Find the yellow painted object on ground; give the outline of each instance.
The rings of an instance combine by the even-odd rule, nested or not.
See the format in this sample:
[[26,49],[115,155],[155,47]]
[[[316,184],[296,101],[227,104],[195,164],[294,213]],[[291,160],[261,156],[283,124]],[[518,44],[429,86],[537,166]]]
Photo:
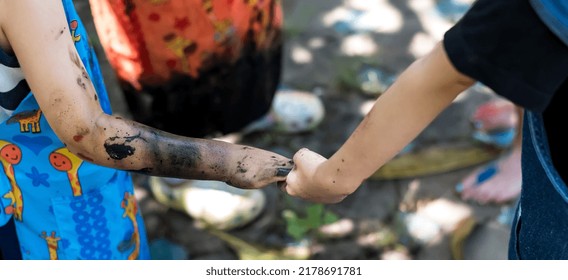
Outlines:
[[240,260],[307,260],[310,256],[309,248],[305,247],[293,248],[294,247],[286,248],[268,248],[255,244],[253,244],[237,237],[227,232],[209,227],[208,231],[215,236],[226,242],[229,246],[235,250]]
[[464,246],[466,241],[476,227],[478,222],[472,217],[468,217],[463,220],[457,225],[455,230],[452,233],[451,238],[451,242],[450,247],[453,259],[458,260],[464,260]]
[[387,180],[411,178],[423,176],[439,174],[473,166],[496,159],[501,154],[502,150],[490,148],[486,146],[478,145],[467,147],[448,147],[436,146],[427,148],[414,152],[403,154],[394,158],[374,173],[369,179],[382,180]]

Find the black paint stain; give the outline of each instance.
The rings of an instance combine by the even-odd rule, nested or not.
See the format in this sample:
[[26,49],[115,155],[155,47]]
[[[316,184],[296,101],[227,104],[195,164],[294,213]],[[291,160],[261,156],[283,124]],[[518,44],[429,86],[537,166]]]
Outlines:
[[85,83],[83,81],[81,77],[78,77],[76,81],[79,86],[84,90],[86,90],[86,88],[87,88]]
[[90,80],[89,76],[84,67],[82,67],[82,77],[86,79],[86,80]]
[[65,25],[59,32],[55,38],[55,40],[59,39],[65,32],[66,28]]
[[128,144],[137,139],[145,140],[139,136],[141,135],[135,135],[137,136],[123,137],[112,137],[106,140],[104,146],[107,153],[111,158],[117,160],[121,160],[125,158],[134,154],[136,149]]
[[237,172],[240,173],[245,173],[249,170],[247,169],[243,166],[243,163],[239,162],[238,161]]
[[284,177],[288,175],[291,171],[291,169],[289,168],[277,168],[277,171],[276,176],[280,177]]
[[191,141],[183,141],[177,144],[171,141],[172,139],[170,135],[153,129],[148,130],[148,127],[144,126],[139,126],[140,129],[150,133],[151,137],[149,135],[149,141],[146,141],[148,145],[148,151],[152,151],[155,160],[160,162],[160,169],[166,171],[171,174],[178,174],[187,173],[189,168],[194,168],[201,157],[200,149]]
[[136,170],[127,170],[130,172],[134,172],[143,174],[147,175],[152,173],[153,169],[148,167],[146,168],[144,168]]
[[106,144],[104,145],[108,155],[113,159],[117,160],[121,160],[129,156],[133,155],[135,151],[134,147],[123,144]]
[[249,156],[245,156],[241,159],[242,160],[237,162],[237,172],[240,173],[245,173],[249,170],[245,167],[245,162],[244,162],[248,157]]

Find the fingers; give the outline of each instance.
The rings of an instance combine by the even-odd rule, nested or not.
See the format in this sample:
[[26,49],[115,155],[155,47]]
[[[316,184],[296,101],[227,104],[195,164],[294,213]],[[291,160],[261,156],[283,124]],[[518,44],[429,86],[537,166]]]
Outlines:
[[291,196],[296,197],[317,203],[337,203],[342,201],[348,195],[337,193],[328,186],[326,184],[325,180],[318,179],[317,173],[319,168],[326,160],[326,158],[305,148],[298,150],[293,158],[294,168],[289,172],[285,182],[278,185],[281,190]]
[[302,168],[305,155],[311,152],[310,150],[306,148],[303,148],[298,151],[297,151],[293,157],[293,162],[298,165],[299,168]]
[[315,170],[315,168],[328,159],[319,154],[312,151],[306,148],[302,148],[294,155],[293,160],[294,164],[301,170],[311,172]]
[[292,171],[288,174],[286,178],[285,183],[281,188],[281,190],[285,191],[288,195],[296,197],[297,196],[298,196],[296,192],[297,180],[298,175],[297,172],[297,167],[295,166]]
[[316,203],[334,204],[340,202],[345,199],[348,195],[340,194],[336,194],[328,193],[316,186],[312,185],[313,183],[308,180],[302,172],[304,172],[295,167],[289,174],[286,181],[279,185],[280,190],[284,192],[293,197],[299,198]]

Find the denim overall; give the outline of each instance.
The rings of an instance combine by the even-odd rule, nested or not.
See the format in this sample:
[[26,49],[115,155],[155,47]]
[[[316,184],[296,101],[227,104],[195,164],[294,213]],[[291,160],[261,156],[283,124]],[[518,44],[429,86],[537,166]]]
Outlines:
[[522,172],[523,176],[522,191],[512,228],[509,244],[509,259],[515,260],[524,259],[568,259],[568,189],[553,166],[550,154],[545,130],[542,115],[527,110],[524,119],[522,157]]

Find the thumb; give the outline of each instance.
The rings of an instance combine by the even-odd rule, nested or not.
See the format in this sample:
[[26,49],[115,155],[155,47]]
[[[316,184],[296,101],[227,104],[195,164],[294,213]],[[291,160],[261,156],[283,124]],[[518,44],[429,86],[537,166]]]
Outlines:
[[294,156],[294,162],[297,168],[303,170],[311,170],[317,167],[318,165],[327,160],[326,158],[321,155],[306,148],[301,148]]
[[309,157],[310,150],[306,148],[301,148],[303,149],[298,150],[293,157],[294,164],[299,168],[302,168],[303,165],[306,160],[306,157]]

